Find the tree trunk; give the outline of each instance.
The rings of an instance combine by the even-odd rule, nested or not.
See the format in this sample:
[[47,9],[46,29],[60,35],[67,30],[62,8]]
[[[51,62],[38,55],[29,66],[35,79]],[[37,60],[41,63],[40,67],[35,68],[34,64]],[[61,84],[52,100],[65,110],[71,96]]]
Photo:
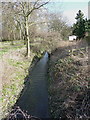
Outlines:
[[22,34],[21,27],[19,33],[20,31],[20,40],[22,40]]
[[26,39],[27,34],[26,33],[26,29],[24,29],[23,37],[24,41],[24,45],[26,45],[27,40]]
[[14,32],[14,40],[16,40],[16,34]]
[[14,41],[13,30],[11,33],[11,39],[10,37],[11,43],[11,45],[14,45]]
[[11,43],[11,45],[14,45],[14,40],[12,38]]
[[30,42],[28,29],[28,16],[26,19],[26,34],[27,46],[27,56],[30,57]]
[[10,34],[8,34],[8,40],[10,40]]

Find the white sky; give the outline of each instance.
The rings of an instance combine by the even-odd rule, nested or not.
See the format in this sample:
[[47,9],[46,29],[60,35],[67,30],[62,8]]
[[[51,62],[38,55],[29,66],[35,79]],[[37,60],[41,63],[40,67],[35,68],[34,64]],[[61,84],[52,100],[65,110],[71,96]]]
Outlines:
[[58,13],[62,12],[62,13],[65,18],[66,22],[69,22],[66,24],[71,25],[74,23],[75,23],[75,18],[78,11],[81,10],[84,14],[85,18],[88,18],[88,2],[90,1],[86,0],[52,0],[50,1],[55,2],[51,4],[51,8],[50,6],[48,6],[49,10],[56,13],[57,12]]
[[[77,12],[80,10],[84,13],[85,17],[89,18],[88,17],[88,3],[90,0],[50,0],[50,2],[55,2],[53,6],[51,7],[48,5],[50,11],[58,12],[56,11],[60,12],[61,11],[62,12],[64,17],[66,17],[66,21],[68,21],[68,24],[71,25],[75,22],[75,17]],[[30,1],[30,2],[35,0],[13,0],[16,1]],[[0,0],[0,1],[4,1],[2,2],[6,1],[5,2],[13,1],[11,0]],[[43,0],[44,2],[49,0]],[[75,4],[76,2],[76,6]]]
[[[50,2],[89,2],[90,0],[50,0]],[[12,2],[12,0],[0,0],[0,2],[10,2],[8,1]],[[14,0],[17,1],[28,1],[31,2],[36,0]],[[43,0],[44,2],[48,0]]]
[[[87,17],[88,19],[88,4],[87,4],[84,6],[81,2],[81,4],[77,2],[76,5],[78,6],[76,8],[73,4],[71,8],[67,8],[67,10],[63,10],[63,15],[66,16],[69,22],[67,23],[71,24],[75,23],[76,12],[77,14],[78,10],[80,10],[84,13],[85,19]],[[79,5],[77,5],[77,4],[78,4]]]
[[49,0],[52,2],[89,2],[89,0]]

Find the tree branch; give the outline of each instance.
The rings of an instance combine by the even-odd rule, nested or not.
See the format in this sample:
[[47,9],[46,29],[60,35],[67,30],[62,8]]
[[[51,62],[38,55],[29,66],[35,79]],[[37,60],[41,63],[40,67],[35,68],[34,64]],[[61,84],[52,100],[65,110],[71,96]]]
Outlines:
[[37,0],[34,5],[32,9],[33,10],[28,11],[26,17],[27,17],[35,10],[40,8],[49,3],[49,1],[42,4],[37,7],[34,6],[38,3],[39,0]]
[[31,22],[29,26],[29,27],[33,25],[42,24],[47,23],[49,22],[44,21],[46,22],[36,22],[38,23]]

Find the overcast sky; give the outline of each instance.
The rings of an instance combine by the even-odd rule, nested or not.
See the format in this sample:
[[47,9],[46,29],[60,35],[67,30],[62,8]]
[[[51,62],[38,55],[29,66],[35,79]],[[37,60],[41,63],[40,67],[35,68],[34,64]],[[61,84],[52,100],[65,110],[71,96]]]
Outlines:
[[89,0],[50,0],[52,1],[48,6],[50,11],[55,12],[55,13],[58,12],[58,13],[61,12],[63,14],[64,18],[68,23],[68,25],[73,25],[71,24],[75,23],[75,19],[76,13],[80,10],[84,13],[85,19],[87,17],[88,19],[88,4]]
[[90,0],[49,0],[52,2],[88,2]]
[[84,16],[88,18],[88,2],[67,2],[63,3],[63,8],[62,6],[63,11],[63,15],[66,16],[69,22],[69,24],[71,24],[75,23],[75,19],[76,13],[79,11],[77,10],[81,10],[84,14]]
[[[50,2],[47,6],[49,10],[49,11],[53,12],[57,13],[55,12],[62,13],[65,20],[68,21],[68,25],[73,25],[71,24],[75,23],[75,19],[76,13],[80,10],[84,13],[85,17],[89,18],[88,17],[88,3],[90,0],[50,0]],[[8,1],[6,2],[13,1],[11,0],[0,0],[1,1],[6,1],[4,2]],[[29,1],[27,0],[18,0],[19,1]],[[33,0],[29,0],[31,3],[31,1],[35,1]],[[44,2],[48,0],[43,0]],[[18,1],[16,0],[14,0],[14,1]]]

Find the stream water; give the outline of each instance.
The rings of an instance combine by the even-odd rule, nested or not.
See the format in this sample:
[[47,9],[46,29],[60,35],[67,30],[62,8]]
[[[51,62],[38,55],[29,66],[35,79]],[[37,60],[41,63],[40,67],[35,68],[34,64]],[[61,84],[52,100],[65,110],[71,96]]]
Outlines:
[[29,112],[27,113],[29,114],[36,117],[42,118],[46,119],[44,118],[49,118],[48,105],[48,97],[47,82],[47,77],[48,61],[48,55],[47,51],[42,59],[40,59],[40,60],[36,65],[34,69],[32,70],[29,81],[24,90],[22,94],[22,95],[17,103],[18,107],[19,105],[21,109]]

